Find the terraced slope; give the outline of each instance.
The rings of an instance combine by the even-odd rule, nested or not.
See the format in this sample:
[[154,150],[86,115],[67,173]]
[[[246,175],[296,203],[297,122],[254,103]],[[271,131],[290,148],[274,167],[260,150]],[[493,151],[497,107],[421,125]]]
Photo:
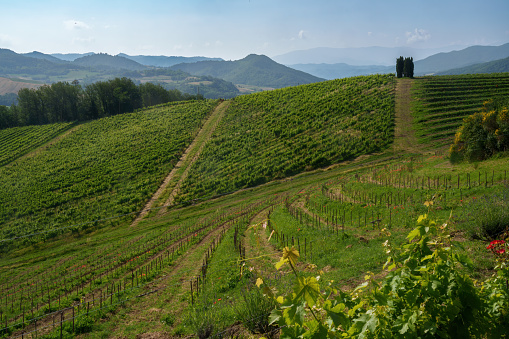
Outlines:
[[430,147],[443,147],[451,144],[455,133],[465,117],[479,111],[484,101],[509,96],[509,73],[500,73],[498,74],[487,74],[456,76],[437,76],[420,78],[414,81],[413,95],[415,100],[412,108],[416,126],[416,134],[420,141]]

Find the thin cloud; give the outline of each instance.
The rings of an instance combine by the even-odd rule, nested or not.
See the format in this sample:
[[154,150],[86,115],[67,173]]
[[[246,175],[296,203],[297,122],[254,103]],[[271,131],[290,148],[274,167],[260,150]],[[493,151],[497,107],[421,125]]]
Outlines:
[[297,35],[295,38],[295,36],[290,39],[290,41],[294,41],[298,39],[299,40],[305,40],[306,38],[306,31],[302,30],[300,30]]
[[88,29],[91,27],[85,23],[81,21],[75,20],[65,20],[64,23],[65,28],[69,30],[78,29]]
[[426,41],[430,39],[431,38],[431,34],[425,30],[423,29],[417,29],[417,28],[412,32],[406,32],[407,42],[409,44],[415,43],[417,42]]

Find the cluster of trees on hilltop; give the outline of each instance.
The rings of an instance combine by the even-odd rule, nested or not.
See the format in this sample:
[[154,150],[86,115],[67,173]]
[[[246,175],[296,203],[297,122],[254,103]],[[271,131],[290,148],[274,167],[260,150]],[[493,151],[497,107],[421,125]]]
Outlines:
[[397,78],[406,77],[413,78],[414,74],[414,68],[413,57],[402,58],[404,56],[400,56],[396,61],[396,68]]
[[18,104],[10,107],[0,106],[0,128],[30,125],[36,125],[59,122],[80,121],[88,120],[135,111],[137,109],[174,101],[203,99],[203,96],[184,94],[175,89],[167,90],[160,85],[149,83],[137,85],[130,79],[124,77],[106,81],[94,83],[83,87],[76,81],[71,83],[65,82],[59,82],[36,89],[21,89],[18,93]]

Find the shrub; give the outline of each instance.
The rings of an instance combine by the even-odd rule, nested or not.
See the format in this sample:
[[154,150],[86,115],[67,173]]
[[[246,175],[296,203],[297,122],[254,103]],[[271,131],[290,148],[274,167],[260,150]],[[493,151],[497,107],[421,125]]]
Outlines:
[[450,148],[450,159],[453,163],[465,160],[470,162],[484,160],[499,152],[503,152],[509,150],[509,110],[507,104],[502,105],[491,100],[485,102],[481,111],[469,116],[465,118],[462,124],[456,133],[454,142]]
[[243,290],[242,295],[243,303],[234,306],[235,310],[236,316],[251,333],[266,333],[275,328],[269,324],[269,318],[270,312],[276,307],[274,300],[269,298],[266,298],[260,290],[256,288],[248,290]]

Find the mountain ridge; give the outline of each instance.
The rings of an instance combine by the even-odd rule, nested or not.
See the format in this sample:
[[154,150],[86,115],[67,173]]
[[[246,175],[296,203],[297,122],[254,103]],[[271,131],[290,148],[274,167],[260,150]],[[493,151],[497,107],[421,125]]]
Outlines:
[[184,71],[194,75],[208,75],[221,78],[228,81],[238,84],[279,88],[308,83],[323,81],[323,79],[278,63],[264,55],[251,54],[242,59],[233,61],[202,61],[194,63],[184,64],[178,64],[170,68]]

